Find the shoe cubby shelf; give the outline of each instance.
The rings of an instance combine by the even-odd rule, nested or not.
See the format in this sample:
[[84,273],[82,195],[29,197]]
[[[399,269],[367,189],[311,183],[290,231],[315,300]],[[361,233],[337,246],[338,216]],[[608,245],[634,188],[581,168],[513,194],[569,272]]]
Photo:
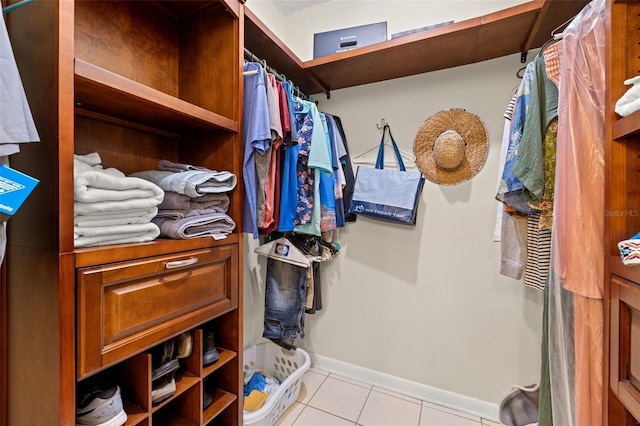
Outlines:
[[[207,424],[218,417],[239,398],[229,389],[225,389],[224,370],[230,368],[236,368],[238,353],[218,346],[219,360],[209,366],[203,366],[203,329],[192,329],[193,343],[191,354],[187,357],[180,360],[180,367],[175,375],[176,390],[170,397],[156,404],[152,403],[152,355],[147,351],[134,356],[104,372],[112,380],[117,381],[120,387],[127,419],[126,426],[145,425],[155,426],[167,424],[174,425],[192,425]],[[203,392],[208,392],[212,397],[212,403],[205,409],[203,401]]]

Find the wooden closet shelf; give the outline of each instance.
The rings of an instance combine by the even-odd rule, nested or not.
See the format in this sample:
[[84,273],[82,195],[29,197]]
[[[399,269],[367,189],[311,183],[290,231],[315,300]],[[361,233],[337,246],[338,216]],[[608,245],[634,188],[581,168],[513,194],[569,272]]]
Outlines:
[[134,258],[144,258],[173,253],[232,244],[238,244],[239,238],[239,234],[234,233],[221,240],[205,237],[181,240],[161,238],[148,242],[140,243],[80,248],[75,250],[76,268],[80,268],[124,261]]
[[[539,47],[551,38],[552,31],[578,13],[589,1],[585,0],[567,1],[536,0],[482,16],[423,31],[352,50],[334,54],[304,62],[299,59],[254,15],[247,10],[245,14],[245,45],[252,53],[266,60],[268,64],[294,81],[304,93],[311,94],[345,88],[469,64],[517,53],[525,53]],[[514,72],[520,65],[514,63]]]
[[613,123],[613,139],[619,139],[638,133],[640,130],[640,111],[636,111],[636,112],[632,114],[617,120]]
[[230,393],[220,389],[215,389],[212,393],[213,403],[205,410],[203,415],[205,422],[205,424],[215,418],[227,408],[231,404],[237,399],[236,395]]
[[624,265],[621,260],[620,256],[610,256],[610,268],[611,274],[619,276],[633,282],[640,284],[640,266],[632,266]]
[[237,132],[240,128],[238,122],[222,116],[190,103],[76,58],[75,63],[75,100],[78,107],[170,131],[183,132],[187,129],[198,130],[212,130],[219,129],[231,132]]

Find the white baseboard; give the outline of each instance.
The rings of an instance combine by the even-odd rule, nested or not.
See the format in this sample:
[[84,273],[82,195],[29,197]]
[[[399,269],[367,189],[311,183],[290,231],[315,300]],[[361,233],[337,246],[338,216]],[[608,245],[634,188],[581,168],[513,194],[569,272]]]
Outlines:
[[402,378],[323,356],[310,354],[312,366],[349,378],[367,383],[418,399],[476,416],[499,423],[499,408],[498,404],[488,402]]

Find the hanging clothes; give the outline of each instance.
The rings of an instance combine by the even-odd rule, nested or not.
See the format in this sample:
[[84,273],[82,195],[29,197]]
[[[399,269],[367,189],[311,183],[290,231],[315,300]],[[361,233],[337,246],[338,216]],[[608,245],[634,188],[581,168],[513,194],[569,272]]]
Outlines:
[[[34,122],[15,59],[4,19],[0,19],[0,68],[3,72],[0,72],[0,166],[10,166],[9,156],[20,151],[19,144],[41,141]],[[6,217],[0,217],[0,263],[3,261],[7,243],[6,232]]]
[[335,231],[337,229],[336,206],[335,169],[332,155],[331,142],[326,115],[321,113],[319,115],[321,120],[326,148],[326,153],[328,154],[330,164],[326,164],[331,168],[330,172],[321,172],[319,185],[320,197],[320,214],[321,218],[320,223],[320,233]]
[[345,176],[345,185],[342,190],[343,196],[343,202],[345,214],[345,222],[355,222],[357,219],[357,215],[353,213],[348,213],[348,211],[352,201],[355,185],[355,174],[354,174],[346,136],[344,130],[340,117],[333,115],[331,117],[337,131],[336,135],[339,137],[337,146],[338,154],[338,158],[342,167],[343,172]]
[[263,227],[265,215],[272,214],[271,200],[267,193],[267,182],[270,170],[273,144],[281,137],[281,127],[279,115],[279,105],[276,96],[276,92],[268,76],[274,77],[263,70],[266,91],[267,109],[271,134],[271,138],[264,152],[255,155],[255,161],[257,185],[256,190],[256,220],[257,228]]
[[558,87],[547,78],[545,60],[542,55],[537,55],[534,61],[534,74],[530,80],[530,98],[526,113],[526,117],[521,138],[512,171],[513,175],[521,182],[525,198],[536,205],[541,201],[544,188],[544,153],[543,148],[544,138],[550,123],[557,117],[558,99]]
[[244,64],[244,117],[243,124],[244,144],[243,177],[245,188],[245,200],[243,214],[243,231],[252,235],[255,240],[258,236],[257,217],[257,192],[258,182],[255,159],[257,155],[264,155],[271,144],[271,131],[269,117],[264,73],[262,67],[259,63],[249,62]]
[[[496,194],[499,192],[506,159],[507,150],[511,133],[513,114],[518,93],[517,87],[503,115],[504,121],[503,131],[500,155],[497,181],[496,188]],[[493,241],[497,242],[501,241],[502,235],[502,220],[504,209],[504,204],[498,200],[497,205],[496,219],[493,238]]]
[[[314,103],[295,98],[294,107],[299,146],[297,175],[298,179],[297,183],[298,193],[296,217],[294,224],[294,231],[319,236],[321,235],[321,225],[322,213],[320,185],[322,173],[333,175],[331,163],[329,145],[322,125],[322,121],[317,107]],[[333,183],[329,188],[333,194]]]
[[522,213],[530,213],[533,211],[529,206],[524,194],[523,185],[514,174],[513,170],[518,154],[518,149],[524,130],[527,115],[527,111],[531,95],[531,83],[535,76],[535,62],[530,62],[526,67],[522,81],[519,87],[511,128],[511,133],[507,150],[504,167],[499,189],[496,195],[496,199],[504,203],[511,208]]
[[513,165],[512,173],[522,185],[522,193],[528,201],[528,205],[531,209],[527,219],[527,259],[524,274],[524,285],[543,291],[549,270],[551,249],[551,231],[540,226],[540,213],[535,206],[541,202],[544,191],[545,175],[545,163],[544,142],[550,123],[557,118],[558,96],[558,87],[547,77],[545,57],[539,53],[534,60],[534,73],[530,76],[529,86],[530,94],[524,126]]
[[345,196],[352,197],[354,179],[343,129],[338,118],[320,112],[315,103],[293,96],[292,84],[280,80],[258,62],[245,62],[245,96],[244,125],[245,129],[243,177],[245,184],[244,232],[251,233],[256,239],[258,235],[268,235],[276,231],[281,233],[292,232],[320,236],[324,233],[328,241],[332,241],[334,232],[353,219],[345,214]]
[[[295,117],[290,117],[291,127],[291,139],[290,144],[284,145],[284,156],[281,177],[280,208],[280,214],[277,231],[281,232],[289,232],[293,231],[297,207],[297,172],[298,156],[300,147],[298,143],[297,130],[295,123]],[[283,87],[291,113],[293,113],[293,98],[290,85],[283,81]]]
[[39,142],[40,140],[30,109],[15,59],[4,19],[0,19],[0,67],[1,71],[0,76],[0,156],[8,156],[19,152],[19,143]]
[[[500,274],[517,280],[521,279],[527,263],[527,214],[514,210],[503,203],[499,202],[494,233],[494,241],[499,241],[501,250]],[[503,115],[505,119],[497,187],[499,193],[507,157],[508,149],[511,140],[512,124],[514,112],[520,89],[520,86],[514,94]]]
[[[600,425],[603,418],[603,361],[603,331],[604,223],[604,137],[606,38],[606,5],[604,0],[594,0],[582,10],[563,32],[563,40],[559,95],[558,130],[551,270],[548,285],[548,303],[543,320],[549,328],[543,330],[543,355],[547,352],[548,358],[543,358],[542,383],[549,383],[548,387],[541,387],[541,398],[551,402],[540,406],[546,410],[541,412],[540,425]],[[548,371],[544,371],[548,360]]]

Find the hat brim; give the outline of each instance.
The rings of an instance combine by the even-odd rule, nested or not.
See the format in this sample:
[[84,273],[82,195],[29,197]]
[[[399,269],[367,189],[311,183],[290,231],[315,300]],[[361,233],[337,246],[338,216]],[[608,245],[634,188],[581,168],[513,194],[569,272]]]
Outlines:
[[[485,164],[488,152],[488,132],[482,120],[477,116],[463,109],[449,109],[437,113],[428,118],[418,129],[414,142],[414,152],[417,167],[429,181],[441,185],[455,185],[467,181],[476,175]],[[437,166],[433,153],[434,142],[438,136],[446,130],[454,130],[465,140],[465,158],[459,166],[453,169],[445,169]]]

